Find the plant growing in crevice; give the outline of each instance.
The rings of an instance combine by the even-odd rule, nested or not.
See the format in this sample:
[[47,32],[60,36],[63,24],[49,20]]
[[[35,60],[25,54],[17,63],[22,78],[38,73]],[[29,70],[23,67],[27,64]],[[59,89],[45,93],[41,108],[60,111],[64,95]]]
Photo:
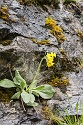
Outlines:
[[54,92],[54,90],[51,85],[46,84],[44,85],[37,86],[37,79],[36,81],[39,72],[40,70],[41,65],[43,60],[45,59],[47,63],[47,66],[50,67],[54,65],[53,61],[54,59],[55,56],[56,58],[56,54],[51,52],[52,53],[47,53],[47,55],[42,58],[39,64],[38,68],[34,77],[31,84],[29,85],[27,85],[26,81],[23,79],[19,73],[20,72],[16,70],[15,73],[15,77],[13,79],[13,81],[12,81],[8,79],[4,79],[0,81],[0,87],[9,88],[15,87],[17,92],[12,96],[12,99],[20,99],[21,97],[21,101],[30,106],[37,106],[37,103],[35,101],[35,96],[39,97],[40,96],[45,99],[49,99],[53,96]]
[[42,112],[41,110],[43,118],[49,120],[49,124],[50,123],[49,125],[53,125],[52,124],[54,125],[55,123],[55,125],[59,124],[60,125],[60,124],[65,122],[64,121],[63,119],[59,117],[54,115],[55,114],[51,111],[50,107],[46,106],[43,106],[42,108]]
[[[67,112],[67,115],[63,117],[64,121],[65,122],[58,125],[83,125],[83,109],[82,107],[82,111],[81,115],[78,115],[78,108],[79,106],[77,101],[75,108],[76,110],[76,115],[69,115]],[[72,106],[70,104],[71,108],[71,112],[72,110]],[[83,103],[82,106],[83,108]]]

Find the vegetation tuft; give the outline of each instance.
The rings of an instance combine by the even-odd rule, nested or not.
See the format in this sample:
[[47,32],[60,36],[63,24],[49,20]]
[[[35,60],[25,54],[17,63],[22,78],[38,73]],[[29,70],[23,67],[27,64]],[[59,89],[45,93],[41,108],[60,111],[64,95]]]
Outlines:
[[12,99],[21,99],[23,105],[23,101],[26,105],[31,106],[37,106],[37,103],[35,101],[35,96],[39,97],[40,96],[45,99],[49,99],[52,98],[53,94],[54,94],[54,90],[51,85],[48,84],[37,86],[37,81],[36,79],[38,75],[41,65],[43,60],[45,59],[48,67],[50,67],[54,65],[53,61],[56,56],[56,54],[52,52],[51,53],[47,53],[47,55],[42,58],[40,62],[36,73],[31,84],[29,85],[27,85],[26,81],[23,79],[19,73],[20,72],[16,70],[15,73],[15,77],[13,79],[13,81],[12,81],[8,79],[4,79],[0,81],[0,87],[7,88],[7,89],[10,88],[16,88],[16,92],[12,97]]

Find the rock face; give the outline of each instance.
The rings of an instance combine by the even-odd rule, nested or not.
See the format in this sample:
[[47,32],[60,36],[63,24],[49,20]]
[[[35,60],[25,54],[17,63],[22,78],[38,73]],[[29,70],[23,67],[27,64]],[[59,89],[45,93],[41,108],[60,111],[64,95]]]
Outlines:
[[[42,58],[45,54],[47,52],[55,52],[57,55],[54,67],[50,68],[46,68],[46,62],[44,61],[41,67],[41,69],[38,78],[38,82],[44,82],[48,80],[51,80],[53,75],[54,75],[54,77],[62,78],[63,73],[65,78],[69,78],[69,84],[65,89],[63,85],[59,87],[54,87],[55,91],[55,94],[52,100],[48,101],[47,103],[53,110],[57,108],[58,107],[61,112],[62,113],[63,113],[65,108],[68,109],[70,114],[76,114],[75,109],[76,102],[80,103],[79,104],[79,109],[78,113],[80,114],[81,113],[81,109],[80,104],[82,100],[83,92],[83,86],[82,88],[83,82],[83,29],[83,20],[82,13],[83,8],[82,4],[80,5],[70,4],[71,10],[73,5],[75,8],[73,12],[69,12],[69,6],[65,5],[65,9],[55,9],[48,6],[43,6],[43,8],[37,5],[33,5],[33,3],[31,6],[21,5],[18,1],[14,0],[5,0],[1,0],[0,5],[1,9],[0,10],[0,79],[5,78],[10,78],[11,80],[10,70],[11,70],[13,74],[16,69],[18,69],[23,77],[27,80],[27,84],[31,82],[36,72],[39,63]],[[64,35],[66,36],[66,40],[61,44],[60,44],[55,36],[51,34],[49,29],[45,26],[45,19],[50,16],[51,16],[63,30]],[[1,114],[0,121],[2,125],[7,125],[7,123],[12,125],[20,125],[18,124],[24,125],[28,122],[26,119],[26,123],[23,124],[19,123],[19,124],[13,120],[13,122],[8,123],[9,122],[6,123],[7,118],[3,117],[3,113],[0,109]],[[46,43],[44,44],[40,44],[36,41],[41,41],[43,40],[49,40],[50,44]],[[42,120],[41,124],[39,121],[38,125],[45,125]],[[72,107],[72,111],[71,113],[69,108],[71,103]],[[79,13],[76,13],[76,9],[79,9]],[[69,103],[68,100],[68,96],[70,100],[70,104]],[[1,119],[5,119],[4,123]],[[27,118],[24,115],[25,119]],[[20,119],[19,117],[18,122]],[[5,116],[8,117],[10,116]]]
[[48,121],[43,119],[37,112],[35,112],[34,108],[29,108],[31,107],[27,108],[27,110],[25,114],[19,102],[11,102],[9,106],[9,104],[4,105],[0,103],[1,110],[0,111],[0,125],[27,125],[25,124],[34,125],[44,125],[48,123]]

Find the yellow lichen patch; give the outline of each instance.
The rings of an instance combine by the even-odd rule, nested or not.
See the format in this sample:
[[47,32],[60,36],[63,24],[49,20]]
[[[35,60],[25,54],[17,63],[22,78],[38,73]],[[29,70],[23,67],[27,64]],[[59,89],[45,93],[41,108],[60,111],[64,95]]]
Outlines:
[[78,37],[79,37],[83,39],[83,31],[78,30],[77,32],[76,30]]
[[48,40],[43,40],[41,41],[34,38],[31,38],[31,39],[34,43],[42,45],[46,44],[50,44],[50,41]]
[[83,61],[81,61],[80,67],[82,70],[83,66]]
[[55,35],[60,43],[61,43],[66,40],[66,38],[63,33],[58,34],[57,36]]
[[45,24],[47,24],[45,25],[51,29],[50,32],[52,34],[57,38],[59,43],[61,43],[66,40],[66,38],[64,34],[63,35],[63,31],[60,26],[56,25],[56,21],[54,20],[50,17],[48,18],[46,18]]
[[6,21],[10,21],[9,22],[11,21],[16,23],[18,21],[15,19],[10,19],[9,14],[10,16],[9,11],[9,9],[7,5],[6,6],[2,6],[0,9],[0,18],[1,18]]
[[48,40],[42,40],[42,42],[41,40],[39,44],[43,44],[42,45],[46,44],[50,44],[50,41]]
[[59,27],[61,26],[57,26],[57,25],[53,27],[52,30],[54,32],[57,34],[59,34],[64,31]]
[[56,25],[56,21],[51,18],[53,17],[49,17],[47,18],[46,19],[45,24],[48,26],[54,27]]
[[68,85],[69,81],[69,79],[67,78],[64,79],[56,77],[57,78],[53,78],[49,83],[50,85],[55,86],[61,86]]
[[4,20],[9,20],[9,15],[8,10],[9,10],[8,6],[2,6],[0,9],[0,18],[2,18]]
[[43,106],[42,109],[42,113],[44,118],[50,121],[51,124],[54,123],[63,121],[63,119],[58,117],[54,115],[50,108],[47,106]]
[[4,14],[8,12],[8,6],[4,6],[4,8],[2,5],[1,10]]
[[6,15],[2,15],[1,18],[4,20],[8,20],[9,16],[7,13]]

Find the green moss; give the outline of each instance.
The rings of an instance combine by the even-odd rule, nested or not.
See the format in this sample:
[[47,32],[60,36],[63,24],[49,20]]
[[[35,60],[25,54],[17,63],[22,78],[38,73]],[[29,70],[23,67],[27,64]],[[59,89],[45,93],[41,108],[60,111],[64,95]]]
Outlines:
[[57,78],[53,78],[49,83],[50,85],[55,86],[61,86],[68,85],[69,81],[69,79],[67,78],[63,78],[65,79],[61,78],[55,77]]
[[0,100],[1,102],[6,103],[10,101],[12,96],[13,95],[15,90],[12,90],[0,88]]
[[18,2],[22,3],[20,4],[31,5],[32,3],[36,3],[36,0],[18,0]]
[[4,46],[11,45],[9,44],[13,41],[9,40],[5,40],[0,43]]
[[17,1],[21,3],[19,4],[29,5],[34,4],[42,6],[40,7],[45,7],[42,5],[48,5],[52,7],[56,7],[55,8],[59,6],[57,5],[61,2],[58,0],[19,0]]
[[44,118],[50,121],[50,125],[62,122],[63,120],[63,119],[58,117],[54,115],[50,108],[47,106],[43,106],[42,109],[42,113]]

